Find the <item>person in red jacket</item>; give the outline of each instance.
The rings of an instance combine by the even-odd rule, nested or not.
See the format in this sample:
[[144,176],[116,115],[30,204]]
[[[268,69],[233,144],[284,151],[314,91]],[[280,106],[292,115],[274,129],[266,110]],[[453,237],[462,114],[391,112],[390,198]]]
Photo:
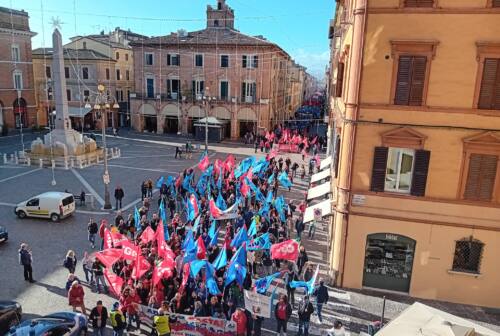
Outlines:
[[77,280],[75,280],[71,285],[71,286],[68,292],[68,297],[69,305],[73,307],[73,311],[76,312],[79,307],[83,315],[86,315],[86,311],[84,303],[84,292],[83,288]]
[[102,219],[100,224],[99,231],[99,235],[101,239],[101,245],[100,249],[103,250],[104,246],[104,232],[107,227],[107,221],[104,219]]
[[236,324],[236,336],[245,336],[247,332],[247,318],[245,312],[243,308],[238,308],[233,314],[231,318]]
[[284,334],[286,335],[287,329],[287,323],[292,313],[292,309],[289,303],[286,295],[281,295],[279,301],[275,307],[275,315],[277,322],[277,332],[280,336]]

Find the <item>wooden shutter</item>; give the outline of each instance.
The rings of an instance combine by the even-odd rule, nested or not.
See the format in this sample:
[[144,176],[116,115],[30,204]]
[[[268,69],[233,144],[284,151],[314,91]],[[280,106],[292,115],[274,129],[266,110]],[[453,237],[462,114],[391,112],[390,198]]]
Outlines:
[[344,68],[344,64],[343,62],[339,62],[337,68],[337,77],[335,91],[335,97],[341,97],[342,95],[343,88]]
[[415,161],[413,171],[412,183],[411,188],[411,195],[418,196],[424,196],[426,187],[430,157],[430,151],[424,150],[415,150]]
[[255,55],[253,59],[253,68],[258,68],[258,55]]
[[434,5],[434,0],[405,0],[405,7],[433,7]]
[[[483,72],[478,102],[478,108],[483,109],[492,109],[495,101],[495,96],[500,96],[500,73],[500,59],[495,59],[487,58],[484,62]],[[497,108],[500,108],[500,97],[498,103]],[[498,92],[495,95],[495,89]]]
[[384,191],[386,171],[388,154],[388,147],[375,147],[374,152],[373,165],[372,169],[371,184],[371,191],[380,192]]
[[500,0],[493,0],[492,3],[492,7],[496,8],[500,7]]
[[498,156],[493,155],[475,154],[471,154],[469,162],[468,173],[463,199],[471,200],[486,201],[490,201],[492,197],[497,169]]
[[411,76],[409,100],[409,105],[417,106],[422,105],[424,88],[426,71],[427,59],[426,57],[413,57],[412,64],[411,72]]
[[396,84],[396,89],[394,103],[396,105],[408,105],[410,93],[411,70],[412,64],[412,56],[400,56],[398,64],[398,70]]

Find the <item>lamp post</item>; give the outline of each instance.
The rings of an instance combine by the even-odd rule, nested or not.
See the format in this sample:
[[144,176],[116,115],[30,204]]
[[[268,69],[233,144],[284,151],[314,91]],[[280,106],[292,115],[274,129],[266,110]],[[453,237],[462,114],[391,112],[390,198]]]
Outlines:
[[[101,123],[102,139],[103,143],[104,169],[103,177],[104,189],[104,209],[112,209],[110,198],[109,190],[108,186],[110,182],[110,178],[108,168],[107,152],[106,139],[106,135],[105,131],[106,127],[107,113],[111,108],[115,109],[119,108],[116,98],[108,94],[105,90],[105,86],[99,83],[98,88],[98,92],[95,98],[95,102],[93,108],[98,111],[100,117]],[[87,99],[85,106],[85,108],[91,108],[90,99]]]

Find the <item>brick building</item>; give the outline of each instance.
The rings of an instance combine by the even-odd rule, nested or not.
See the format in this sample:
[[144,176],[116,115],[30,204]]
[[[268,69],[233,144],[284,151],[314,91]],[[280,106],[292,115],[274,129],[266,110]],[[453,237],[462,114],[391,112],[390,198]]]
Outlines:
[[286,52],[277,45],[267,40],[262,36],[248,36],[234,29],[234,12],[223,0],[219,0],[216,7],[207,6],[207,21],[205,29],[191,32],[180,30],[169,35],[150,38],[130,43],[134,53],[135,91],[131,97],[132,126],[136,129],[160,133],[193,133],[195,121],[208,115],[215,117],[226,124],[226,137],[237,138],[249,131],[260,131],[286,119],[293,113],[295,108],[287,105],[290,87],[287,83],[289,67],[295,66]]
[[30,31],[29,24],[29,17],[27,12],[0,7],[0,72],[3,76],[0,76],[0,126],[9,129],[25,127],[29,127],[43,123],[37,115],[35,107],[34,88],[31,47],[31,38],[36,34]]

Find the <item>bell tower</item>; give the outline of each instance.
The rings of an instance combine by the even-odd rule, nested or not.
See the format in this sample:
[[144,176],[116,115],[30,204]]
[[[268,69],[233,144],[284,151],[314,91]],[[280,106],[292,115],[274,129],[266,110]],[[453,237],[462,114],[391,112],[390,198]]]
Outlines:
[[234,12],[232,8],[227,5],[225,0],[217,0],[217,5],[214,9],[211,5],[207,5],[207,28],[227,28],[234,29]]

